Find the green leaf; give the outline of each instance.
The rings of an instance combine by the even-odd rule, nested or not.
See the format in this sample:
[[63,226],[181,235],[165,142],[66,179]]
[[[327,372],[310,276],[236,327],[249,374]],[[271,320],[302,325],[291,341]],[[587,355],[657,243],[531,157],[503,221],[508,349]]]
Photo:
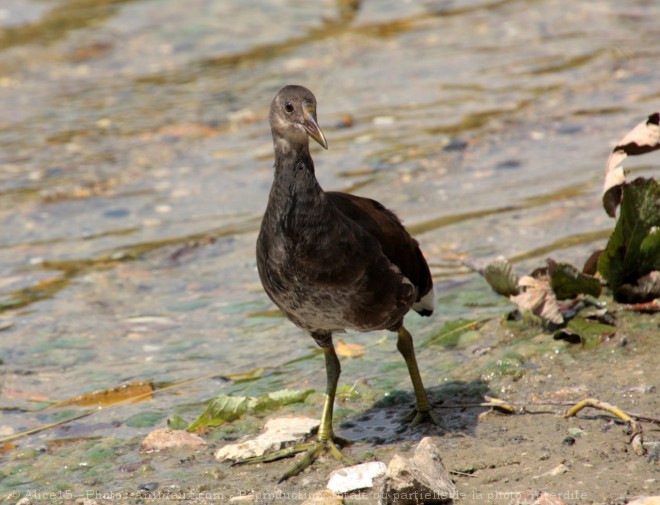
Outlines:
[[608,282],[617,301],[630,302],[643,302],[659,297],[660,293],[654,292],[643,292],[631,295],[629,290],[622,292],[621,287],[626,284],[633,286],[637,284],[638,280],[653,271],[660,270],[660,200],[660,183],[653,179],[638,178],[630,183],[624,184],[620,215],[606,248],[599,260],[598,269],[601,274]]
[[571,343],[580,344],[587,349],[592,348],[600,344],[604,338],[612,336],[616,332],[616,327],[577,317],[569,322],[566,327],[556,332],[552,337],[556,340],[565,340]]
[[581,294],[587,294],[597,298],[601,292],[601,288],[600,281],[592,276],[584,274],[573,266],[567,263],[556,263],[553,259],[548,259],[548,271],[551,278],[551,286],[555,294],[556,298],[561,300],[574,298]]
[[185,419],[178,415],[175,414],[170,416],[167,420],[167,425],[169,429],[176,430],[183,430],[187,428],[189,424]]
[[205,410],[187,429],[189,431],[195,431],[200,428],[218,426],[237,419],[246,413],[248,409],[248,398],[241,396],[234,397],[224,394],[220,394],[215,399],[211,400]]
[[447,321],[443,326],[438,333],[422,344],[422,347],[426,347],[430,345],[439,344],[447,348],[452,348],[456,347],[461,336],[466,332],[479,329],[488,319],[471,320],[461,319],[453,321]]
[[195,431],[201,428],[220,426],[224,424],[238,419],[248,413],[262,412],[293,403],[303,402],[313,390],[304,391],[292,390],[284,390],[273,392],[263,396],[256,397],[232,396],[221,394],[214,399],[210,401],[203,413],[192,423],[187,427],[187,431]]

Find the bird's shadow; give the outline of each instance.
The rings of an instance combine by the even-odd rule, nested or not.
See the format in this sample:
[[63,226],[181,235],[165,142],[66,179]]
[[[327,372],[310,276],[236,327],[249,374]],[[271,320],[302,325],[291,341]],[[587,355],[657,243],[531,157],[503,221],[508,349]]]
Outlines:
[[399,443],[405,441],[418,440],[425,436],[435,436],[450,433],[468,435],[474,434],[477,423],[478,415],[489,408],[477,405],[484,402],[484,395],[490,392],[488,385],[482,381],[476,380],[471,382],[453,381],[426,389],[436,417],[443,426],[437,426],[428,422],[412,427],[403,420],[414,408],[415,400],[412,391],[394,391],[375,403],[367,410],[341,420],[338,427],[337,434],[350,440],[378,445]]

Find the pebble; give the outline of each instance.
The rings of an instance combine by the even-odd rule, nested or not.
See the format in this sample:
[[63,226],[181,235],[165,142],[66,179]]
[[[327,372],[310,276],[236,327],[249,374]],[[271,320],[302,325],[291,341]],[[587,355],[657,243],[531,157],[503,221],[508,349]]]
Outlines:
[[255,503],[255,499],[254,495],[248,494],[250,495],[246,495],[234,496],[229,499],[229,504],[238,505],[251,505]]
[[569,467],[563,463],[558,465],[549,471],[545,473],[535,476],[531,477],[534,479],[538,479],[544,477],[561,475],[569,471]]
[[226,445],[216,452],[215,457],[218,461],[231,460],[237,460],[255,456],[261,456],[268,452],[280,450],[310,433],[312,429],[319,425],[319,420],[301,416],[288,416],[290,417],[272,418],[266,422],[263,433],[257,437],[240,443]]
[[384,462],[377,461],[373,461],[343,468],[331,472],[327,486],[330,491],[339,494],[345,494],[359,490],[373,487],[375,479],[384,475],[388,469]]
[[380,493],[380,505],[416,505],[420,503],[430,504],[450,502],[457,494],[457,489],[444,467],[441,456],[441,450],[430,437],[425,437],[419,443],[411,460],[397,454],[391,460],[382,484],[382,489]]
[[510,503],[517,505],[565,505],[565,501],[557,495],[551,493],[536,491],[538,490],[529,490]]
[[142,443],[142,450],[149,452],[178,447],[200,447],[206,445],[205,440],[198,436],[183,430],[172,430],[164,428],[159,428],[149,433]]
[[628,502],[627,505],[660,505],[660,494],[655,496],[646,496],[638,497],[633,500]]
[[341,505],[345,502],[342,497],[326,489],[326,490],[317,491],[309,496],[301,505]]

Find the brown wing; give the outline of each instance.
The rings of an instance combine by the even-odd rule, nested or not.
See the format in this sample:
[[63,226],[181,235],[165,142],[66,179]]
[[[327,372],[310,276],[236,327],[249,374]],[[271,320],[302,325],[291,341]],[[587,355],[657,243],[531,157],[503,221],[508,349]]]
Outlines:
[[379,242],[382,250],[386,257],[401,270],[402,274],[410,280],[418,289],[417,302],[432,290],[433,283],[429,268],[416,240],[408,233],[396,215],[377,201],[370,199],[339,192],[325,192],[326,195],[343,214],[359,225]]

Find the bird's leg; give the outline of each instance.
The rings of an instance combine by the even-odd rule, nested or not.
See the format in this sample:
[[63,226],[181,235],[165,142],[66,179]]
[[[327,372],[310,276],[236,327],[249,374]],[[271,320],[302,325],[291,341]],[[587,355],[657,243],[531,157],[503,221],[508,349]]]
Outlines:
[[350,465],[354,465],[354,462],[342,454],[337,445],[343,446],[350,442],[334,435],[332,425],[333,411],[338,381],[340,375],[341,369],[340,363],[336,354],[332,341],[330,340],[329,345],[322,347],[325,357],[327,378],[326,397],[316,442],[312,443],[300,460],[286,472],[281,477],[278,482],[281,482],[289,478],[298,474],[313,463],[323,451],[328,451],[336,458]]
[[402,325],[398,332],[397,349],[402,355],[407,365],[410,377],[413,385],[416,401],[416,408],[404,418],[404,422],[410,422],[410,426],[413,427],[425,421],[429,421],[436,425],[443,427],[432,411],[428,396],[423,384],[417,363],[412,336]]
[[248,464],[269,462],[288,457],[304,452],[303,457],[280,477],[278,483],[298,474],[313,463],[321,453],[328,451],[334,457],[350,465],[355,463],[342,454],[337,445],[341,446],[348,445],[349,441],[334,435],[332,426],[333,410],[338,381],[341,370],[340,364],[331,339],[325,339],[322,347],[325,357],[327,380],[326,397],[316,441],[304,442],[266,455],[247,458],[235,462],[234,464]]

